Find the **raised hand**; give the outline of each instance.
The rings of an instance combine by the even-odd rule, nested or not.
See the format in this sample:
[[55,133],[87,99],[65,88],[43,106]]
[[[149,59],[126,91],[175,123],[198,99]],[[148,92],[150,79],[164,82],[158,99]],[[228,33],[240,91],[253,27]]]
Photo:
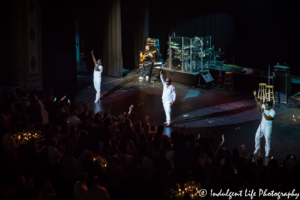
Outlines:
[[253,94],[255,97],[256,95],[256,91],[254,89]]
[[93,50],[91,50],[91,54],[93,54]]
[[224,136],[222,133],[222,143],[225,141]]
[[131,105],[129,108],[130,112],[134,107],[134,105]]
[[160,71],[160,75],[163,75],[162,70]]

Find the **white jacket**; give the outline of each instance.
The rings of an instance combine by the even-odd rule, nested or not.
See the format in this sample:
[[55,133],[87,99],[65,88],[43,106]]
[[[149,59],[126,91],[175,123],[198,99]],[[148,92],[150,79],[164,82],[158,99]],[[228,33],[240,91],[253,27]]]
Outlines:
[[162,101],[165,102],[171,102],[176,100],[176,90],[174,86],[173,85],[169,85],[169,87],[165,81],[164,82],[163,75],[160,75],[161,80],[163,85],[163,90]]
[[100,65],[96,64],[98,69],[101,71],[96,71],[94,68],[94,80],[102,79],[101,78],[101,77],[103,69],[102,65]]

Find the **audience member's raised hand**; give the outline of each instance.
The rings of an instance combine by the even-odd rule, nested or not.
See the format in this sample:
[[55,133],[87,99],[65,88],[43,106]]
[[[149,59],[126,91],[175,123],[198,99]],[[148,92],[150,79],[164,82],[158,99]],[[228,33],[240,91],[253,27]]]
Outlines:
[[222,134],[222,143],[226,142],[225,141],[224,134]]

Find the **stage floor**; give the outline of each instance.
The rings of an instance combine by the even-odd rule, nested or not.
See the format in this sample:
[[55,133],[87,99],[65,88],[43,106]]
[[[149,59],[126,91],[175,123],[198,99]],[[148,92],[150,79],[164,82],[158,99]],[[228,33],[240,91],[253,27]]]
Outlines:
[[[261,119],[261,114],[258,109],[252,93],[244,93],[221,88],[201,89],[176,83],[172,83],[176,88],[177,96],[176,101],[172,107],[172,126],[164,129],[164,134],[169,135],[174,130],[180,131],[185,124],[186,128],[186,133],[207,138],[211,138],[215,140],[214,145],[216,149],[221,141],[222,134],[224,134],[225,140],[224,146],[230,151],[237,146],[242,154],[241,145],[246,145],[247,152],[253,153],[254,149],[254,137]],[[129,105],[133,104],[132,121],[144,120],[146,116],[150,116],[150,122],[156,121],[157,125],[162,125],[166,121],[161,98],[162,94],[162,85],[160,81],[149,83],[144,78],[143,82],[139,80],[139,75],[133,71],[126,76],[118,79],[104,76],[102,79],[101,92],[104,96],[100,103],[94,103],[96,93],[93,86],[92,77],[84,76],[78,76],[78,94],[75,100],[75,103],[89,102],[92,108],[95,112],[107,110],[110,103],[113,105],[111,109],[112,113],[128,112]],[[300,159],[300,109],[296,108],[289,108],[284,104],[276,104],[274,108],[277,114],[273,124],[273,130],[271,138],[271,149],[270,154],[281,163],[288,154],[293,154]],[[262,153],[264,155],[264,147],[265,141],[263,137],[261,141]],[[289,167],[294,165],[294,161],[290,160],[286,163]]]

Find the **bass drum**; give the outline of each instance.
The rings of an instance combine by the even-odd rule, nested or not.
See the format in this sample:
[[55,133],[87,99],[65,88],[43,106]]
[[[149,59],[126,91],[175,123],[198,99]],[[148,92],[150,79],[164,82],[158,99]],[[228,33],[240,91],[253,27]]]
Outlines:
[[172,60],[172,64],[173,68],[177,69],[181,69],[181,60],[179,58],[175,58]]

